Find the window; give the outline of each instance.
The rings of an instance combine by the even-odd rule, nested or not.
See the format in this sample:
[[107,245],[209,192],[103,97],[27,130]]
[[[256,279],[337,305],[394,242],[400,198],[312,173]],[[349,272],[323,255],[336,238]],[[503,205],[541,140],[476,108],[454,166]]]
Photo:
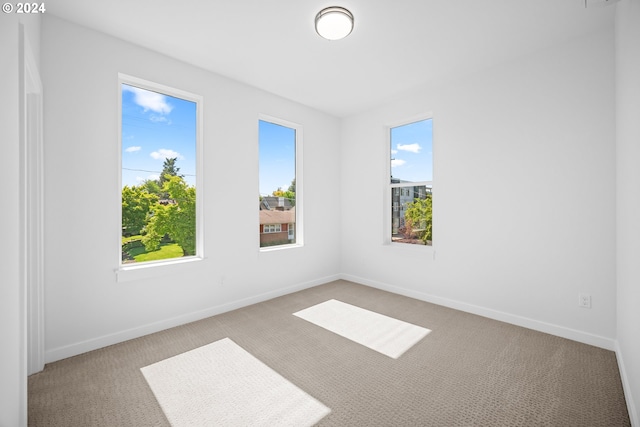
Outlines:
[[388,224],[391,231],[391,242],[424,245],[432,245],[432,220],[433,156],[432,131],[432,120],[430,118],[390,128],[389,156],[390,166],[390,203],[391,219]]
[[195,191],[202,179],[200,169],[202,97],[128,76],[120,75],[121,178],[121,235],[120,240],[121,266],[126,267],[187,258],[202,257],[201,208],[200,195]]
[[[301,246],[300,220],[302,207],[301,200],[301,176],[299,172],[301,161],[301,126],[270,117],[262,116],[259,122],[259,217],[261,229],[260,238],[260,248],[275,247],[287,245]],[[296,224],[298,233],[294,232]]]
[[265,224],[263,228],[263,232],[266,233],[280,233],[281,231],[281,224]]

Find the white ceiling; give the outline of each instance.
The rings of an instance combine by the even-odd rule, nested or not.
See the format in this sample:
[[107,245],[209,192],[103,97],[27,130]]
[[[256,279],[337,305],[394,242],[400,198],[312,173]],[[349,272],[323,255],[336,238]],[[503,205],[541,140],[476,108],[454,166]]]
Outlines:
[[[614,7],[584,8],[584,0],[234,0],[57,0],[47,3],[47,13],[100,31],[340,117],[367,110],[414,88],[449,77],[487,67],[554,44],[613,25]],[[349,37],[340,41],[326,41],[316,34],[313,25],[316,12],[332,4],[348,8],[355,15],[355,28]]]

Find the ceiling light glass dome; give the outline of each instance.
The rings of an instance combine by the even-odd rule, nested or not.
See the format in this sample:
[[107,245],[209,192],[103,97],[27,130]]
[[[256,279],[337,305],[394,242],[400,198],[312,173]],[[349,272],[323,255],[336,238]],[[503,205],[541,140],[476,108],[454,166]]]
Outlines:
[[329,40],[338,40],[347,36],[352,32],[354,24],[354,18],[350,11],[342,7],[332,6],[322,10],[316,15],[315,24],[316,32],[322,37]]

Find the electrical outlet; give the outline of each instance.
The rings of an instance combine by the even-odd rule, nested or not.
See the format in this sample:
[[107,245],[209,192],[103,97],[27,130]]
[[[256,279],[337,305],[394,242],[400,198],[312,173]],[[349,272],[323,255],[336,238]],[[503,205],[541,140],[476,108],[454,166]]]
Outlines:
[[587,294],[580,293],[579,295],[579,299],[578,303],[579,307],[587,308],[591,308],[591,295]]

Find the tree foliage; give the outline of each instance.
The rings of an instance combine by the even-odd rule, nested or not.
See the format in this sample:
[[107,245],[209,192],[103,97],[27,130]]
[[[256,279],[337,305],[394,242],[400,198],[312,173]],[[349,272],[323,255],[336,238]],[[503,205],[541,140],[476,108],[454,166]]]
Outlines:
[[425,244],[432,239],[432,195],[427,195],[426,199],[420,199],[416,198],[412,203],[408,203],[404,215],[406,227],[411,235],[415,229],[419,230],[419,237]]
[[168,181],[170,177],[175,176],[180,176],[181,178],[185,177],[182,175],[178,175],[180,168],[176,166],[177,157],[175,158],[166,158],[163,163],[163,168],[159,178],[158,183],[159,187],[163,187],[166,181]]
[[[144,245],[145,250],[149,252],[159,249],[160,244],[167,241],[166,237],[180,246],[184,255],[195,255],[196,237],[196,189],[185,182],[182,175],[177,175],[180,169],[176,165],[177,158],[168,158],[164,161],[162,174],[158,180],[147,180],[137,186],[125,186],[122,190],[122,219],[123,235],[134,235],[143,234],[142,241],[136,240],[140,246]],[[123,245],[123,254],[132,250],[129,243]]]
[[161,191],[161,188],[157,180],[145,180],[142,185],[146,189],[148,193],[153,194],[160,195]]
[[296,188],[296,179],[294,178],[291,183],[291,184],[286,191],[282,190],[282,187],[278,187],[278,189],[273,191],[271,195],[278,197],[283,197],[290,200],[291,206],[295,206],[296,198],[295,190]]
[[145,225],[146,218],[151,206],[159,200],[158,195],[151,193],[145,185],[139,186],[125,186],[122,190],[122,223],[123,233],[130,235],[138,235]]
[[186,184],[181,176],[168,176],[162,187],[162,191],[168,195],[169,199],[168,203],[156,202],[152,207],[145,226],[146,235],[141,239],[147,251],[155,250],[159,248],[162,238],[168,234],[173,241],[181,246],[185,256],[195,255],[196,237],[196,189]]

